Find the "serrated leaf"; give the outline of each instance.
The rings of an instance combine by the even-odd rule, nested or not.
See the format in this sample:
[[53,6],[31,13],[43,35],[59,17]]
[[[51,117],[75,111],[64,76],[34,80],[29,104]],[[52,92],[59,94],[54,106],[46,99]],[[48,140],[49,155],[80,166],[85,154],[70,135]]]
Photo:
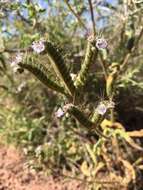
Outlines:
[[47,53],[48,57],[49,60],[56,74],[61,80],[64,84],[66,89],[71,96],[74,96],[75,94],[76,89],[74,85],[71,77],[67,67],[65,63],[64,59],[61,53],[61,52],[55,45],[48,41],[47,43],[46,41],[46,48],[45,53]]
[[48,74],[47,68],[41,64],[32,63],[32,60],[31,62],[30,57],[28,63],[24,62],[26,63],[22,63],[18,64],[23,68],[26,69],[32,73],[36,77],[44,84],[48,87],[51,88],[51,89],[61,93],[67,95],[63,87],[60,86],[49,78],[47,75],[48,75],[47,72]]

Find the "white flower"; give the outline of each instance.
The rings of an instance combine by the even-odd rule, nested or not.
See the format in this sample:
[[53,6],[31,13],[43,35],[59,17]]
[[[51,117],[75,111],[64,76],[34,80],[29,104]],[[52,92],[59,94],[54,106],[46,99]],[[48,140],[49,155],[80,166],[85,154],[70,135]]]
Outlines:
[[56,117],[60,118],[61,117],[64,115],[64,111],[60,108],[55,112]]
[[77,74],[72,73],[70,75],[73,81],[74,79],[75,81],[76,75]]
[[45,46],[43,38],[42,40],[36,41],[32,43],[32,46],[31,46],[34,51],[39,54],[40,53],[45,50]]
[[104,115],[105,114],[107,110],[107,106],[103,103],[101,103],[97,106],[96,110],[100,115]]
[[99,49],[106,49],[108,44],[107,45],[107,41],[103,38],[97,38],[96,41],[96,47]]
[[25,81],[23,82],[18,86],[17,91],[17,92],[21,92],[24,87],[26,86],[26,82]]

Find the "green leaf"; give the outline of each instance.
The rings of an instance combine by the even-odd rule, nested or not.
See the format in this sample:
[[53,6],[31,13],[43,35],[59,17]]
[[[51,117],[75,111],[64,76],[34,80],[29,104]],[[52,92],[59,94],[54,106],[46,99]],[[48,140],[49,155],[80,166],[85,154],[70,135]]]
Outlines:
[[60,50],[54,45],[50,42],[46,42],[46,49],[45,51],[48,55],[48,57],[54,70],[57,75],[61,80],[64,84],[68,92],[71,96],[74,96],[76,90],[72,80],[69,72],[64,61],[64,59],[61,54]]
[[27,63],[22,63],[18,64],[23,68],[26,69],[36,76],[40,81],[48,87],[51,88],[51,89],[66,95],[67,96],[68,96],[63,87],[60,86],[51,80],[47,75],[48,71],[46,67],[41,64],[37,64],[32,62],[30,57]]

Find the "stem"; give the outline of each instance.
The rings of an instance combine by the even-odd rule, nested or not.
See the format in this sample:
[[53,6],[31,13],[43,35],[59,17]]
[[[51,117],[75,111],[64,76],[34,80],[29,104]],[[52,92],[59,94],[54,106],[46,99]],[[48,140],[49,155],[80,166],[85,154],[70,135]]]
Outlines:
[[93,29],[93,33],[95,37],[96,34],[95,24],[94,13],[92,4],[92,0],[88,0],[88,1],[90,8],[91,17]]
[[105,77],[105,80],[107,80],[108,74],[105,61],[100,53],[99,52],[100,59],[100,63]]
[[111,108],[110,111],[110,120],[113,124],[115,121],[114,112],[114,108]]

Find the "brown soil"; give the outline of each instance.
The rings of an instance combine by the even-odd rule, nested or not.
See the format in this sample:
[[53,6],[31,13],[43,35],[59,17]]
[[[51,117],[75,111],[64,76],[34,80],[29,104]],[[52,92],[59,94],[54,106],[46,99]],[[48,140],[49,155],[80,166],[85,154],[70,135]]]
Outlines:
[[63,179],[58,180],[53,179],[53,177],[46,177],[43,175],[33,172],[27,168],[25,166],[25,158],[19,152],[19,151],[12,147],[6,147],[0,146],[0,190],[84,190],[85,188],[78,181],[74,180],[68,181],[68,182]]

